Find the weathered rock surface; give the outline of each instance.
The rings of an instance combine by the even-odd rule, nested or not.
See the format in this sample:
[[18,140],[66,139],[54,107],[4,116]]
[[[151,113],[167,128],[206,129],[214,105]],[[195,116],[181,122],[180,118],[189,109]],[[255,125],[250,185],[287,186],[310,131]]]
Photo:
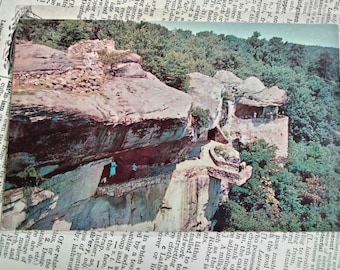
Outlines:
[[[229,114],[225,125],[223,126],[223,130],[230,141],[237,141],[244,144],[254,142],[260,139],[264,139],[269,144],[277,147],[276,156],[281,159],[288,156],[288,117],[278,113],[279,107],[285,104],[287,100],[287,95],[285,91],[275,86],[268,88],[256,77],[252,77],[242,80],[232,73],[227,71],[218,71],[214,77],[222,81],[227,90],[233,92],[234,102],[228,101],[228,108]],[[272,115],[270,120],[270,113]]]
[[256,77],[251,76],[243,81],[242,82],[239,86],[240,91],[241,93],[245,93],[248,95],[254,94],[262,91],[266,88],[264,84]]
[[[133,181],[126,187],[122,188],[118,185],[112,185],[101,188],[101,193],[109,194],[115,197],[117,201],[122,201],[131,200],[131,196],[124,196],[124,193],[131,195],[133,199],[138,193],[143,192],[148,199],[141,204],[136,204],[132,207],[133,203],[129,201],[123,213],[119,213],[126,219],[131,221],[124,224],[117,224],[108,228],[111,230],[136,230],[177,231],[205,231],[211,228],[211,220],[215,213],[220,203],[228,199],[228,193],[232,185],[240,185],[250,178],[252,169],[249,165],[239,173],[239,161],[238,152],[233,150],[228,161],[223,160],[223,167],[210,157],[216,147],[225,145],[215,142],[210,142],[202,147],[199,158],[192,160],[187,160],[177,164],[169,179],[165,175],[160,176],[156,179],[149,179],[145,182],[137,181]],[[158,199],[150,198],[150,194],[147,190],[154,185],[164,187]],[[155,208],[151,208],[152,215],[144,216],[140,210],[152,203]],[[139,223],[131,222],[132,217],[139,218]],[[247,174],[248,178],[244,179]],[[105,214],[106,217],[111,215]]]
[[286,103],[287,99],[287,95],[285,91],[275,86],[268,88],[256,77],[250,77],[244,80],[241,79],[231,72],[229,71],[221,70],[216,73],[214,77],[215,78],[223,83],[225,87],[235,93],[235,96],[239,96],[241,98],[236,102],[238,103],[250,106],[262,107],[269,106],[281,106]]
[[48,47],[43,45],[30,43],[26,43],[22,44],[17,44],[15,54],[15,72],[17,73],[21,72],[46,71],[60,70],[62,67],[67,68],[72,67],[72,63],[65,52]]
[[46,180],[43,185],[53,190],[58,196],[58,202],[56,205],[43,220],[32,225],[32,228],[47,229],[51,229],[56,221],[66,221],[72,224],[74,219],[81,211],[85,207],[86,201],[90,200],[96,192],[101,176],[104,167],[111,159],[108,158],[88,163],[78,167],[73,170],[70,170],[64,173],[58,174]]
[[262,90],[255,93],[244,92],[244,96],[239,100],[239,103],[242,104],[249,106],[259,107],[274,106],[281,106],[286,103],[287,99],[287,95],[285,91],[275,86],[274,87],[266,88],[262,89]]
[[[82,222],[84,213],[89,216],[101,213],[99,207],[104,207],[103,196],[97,199],[97,189],[106,165],[114,158],[119,160],[119,169],[123,171],[115,181],[123,183],[129,180],[132,162],[138,162],[138,177],[147,179],[157,167],[183,160],[192,147],[192,130],[190,120],[190,112],[192,105],[192,99],[189,95],[167,86],[151,74],[143,71],[140,65],[141,59],[137,54],[128,54],[123,64],[118,64],[115,71],[117,76],[108,77],[102,82],[100,90],[89,93],[69,91],[68,82],[80,72],[87,80],[93,76],[94,81],[98,81],[97,70],[88,69],[82,60],[91,60],[93,65],[100,67],[95,51],[104,47],[109,51],[115,51],[113,43],[95,41],[93,46],[88,42],[83,42],[70,48],[63,56],[70,60],[72,67],[71,73],[65,77],[57,77],[60,90],[49,90],[45,83],[61,71],[51,74],[42,70],[28,75],[37,76],[39,87],[38,89],[30,84],[15,83],[16,87],[13,92],[9,140],[9,151],[7,177],[12,186],[25,186],[23,178],[18,178],[17,173],[32,165],[45,179],[42,186],[52,190],[58,197],[58,202],[43,220],[36,218],[36,214],[25,208],[25,216],[21,212],[16,222],[6,222],[8,228],[40,228],[44,229],[59,228],[86,229],[123,223],[140,221],[139,211],[119,221],[118,212],[122,213],[126,210],[119,199],[117,206],[111,209],[113,218],[106,224],[94,220],[87,223]],[[147,187],[149,193],[162,197],[160,193],[153,190],[163,189],[160,184]],[[140,213],[146,217],[152,206],[147,204],[147,208],[139,209]],[[34,215],[34,222],[28,221],[27,216],[30,214]],[[40,202],[41,210],[49,205]],[[151,198],[142,194],[141,199]],[[156,212],[159,205],[153,205]],[[140,204],[138,202],[129,200],[134,204]]]
[[[200,158],[196,160],[188,160],[178,164],[172,178],[169,186],[163,200],[163,206],[156,217],[155,226],[156,230],[164,231],[186,231],[190,230],[203,231],[211,228],[211,220],[217,209],[220,203],[227,200],[229,191],[232,185],[239,185],[243,184],[239,170],[232,166],[218,166],[211,157],[211,151],[217,146],[222,145],[218,143],[212,142],[204,146],[200,154]],[[239,165],[236,159],[234,165]]]
[[[123,63],[120,64],[120,72],[116,75],[128,77],[146,77],[139,65],[143,59],[138,55],[129,51],[116,50],[114,41],[110,40],[83,40],[69,47],[66,52],[60,51],[43,45],[35,44],[30,42],[22,43],[16,45],[16,55],[13,74],[14,81],[13,84],[15,90],[28,90],[32,89],[37,90],[49,89],[70,91],[78,93],[88,93],[101,90],[104,84],[108,72],[107,68],[101,61],[99,53],[104,51],[107,53],[115,52],[120,53],[124,53]],[[131,65],[128,69],[122,67],[125,65]]]
[[147,75],[147,73],[143,70],[139,64],[135,63],[125,63],[123,64],[118,64],[116,69],[115,70],[115,76],[117,77],[136,78],[145,78]]
[[[191,138],[191,127],[188,121],[192,102],[189,95],[167,86],[150,76],[145,78],[132,78],[118,77],[107,82],[100,93],[95,93],[88,95],[75,94],[68,92],[49,90],[32,90],[26,94],[13,95],[9,137],[10,139],[8,172],[10,176],[34,163],[38,168],[44,166],[59,165],[55,169],[61,170],[67,166],[72,166],[95,159],[111,156],[116,152],[134,148],[139,148],[159,145],[163,143],[180,140],[185,137]],[[179,145],[178,152],[184,145]]]
[[205,109],[209,109],[210,114],[209,125],[207,129],[211,129],[217,126],[221,118],[222,108],[222,96],[225,91],[224,85],[218,80],[203,74],[196,72],[188,74],[189,86],[188,93],[192,96],[194,103],[194,107],[199,107]]
[[[39,47],[31,47],[32,54],[24,57],[42,58],[35,68],[31,69],[25,64],[15,71],[10,124],[7,176],[10,202],[6,204],[3,223],[6,228],[41,229],[90,229],[105,228],[115,230],[208,230],[212,227],[211,221],[220,203],[227,200],[230,188],[234,185],[242,185],[252,175],[252,167],[245,165],[240,167],[239,153],[232,147],[230,139],[238,138],[243,142],[253,141],[269,129],[261,130],[255,125],[251,134],[244,127],[245,122],[239,122],[240,127],[233,126],[243,119],[236,118],[232,101],[225,102],[224,96],[250,88],[248,98],[264,104],[281,104],[283,94],[279,88],[268,92],[255,77],[244,81],[227,71],[220,71],[212,78],[199,73],[189,74],[190,91],[184,93],[165,85],[154,76],[141,68],[141,56],[125,51],[126,57],[108,74],[98,55],[99,50],[115,51],[114,41],[81,41],[63,52],[41,48],[46,54],[46,59],[35,51]],[[17,175],[31,165],[42,178],[39,188],[34,187],[41,196],[36,195],[29,205],[18,192],[26,186],[25,180]],[[210,110],[209,127],[205,128],[203,139],[197,144],[195,130],[192,126],[191,111],[195,106]],[[109,167],[112,160],[118,163],[116,175],[109,176]],[[219,125],[227,120],[229,139],[225,137]],[[45,59],[53,60],[52,67],[46,66],[46,70],[41,69]],[[134,162],[139,166],[132,175],[131,166]],[[55,68],[59,64],[63,64],[62,68]]]
[[222,82],[222,83],[226,83],[228,87],[230,84],[234,84],[238,85],[243,83],[243,80],[241,79],[231,72],[226,70],[218,70],[214,76],[214,78]]
[[[44,182],[44,186],[50,187],[58,196],[57,204],[50,208],[48,212],[41,210],[46,204],[40,204],[40,218],[32,222],[26,222],[18,228],[46,229],[88,229],[105,228],[115,230],[119,229],[130,230],[143,230],[147,228],[164,231],[177,230],[208,230],[211,225],[210,221],[217,209],[220,202],[226,200],[229,190],[233,184],[239,185],[243,183],[242,174],[238,169],[239,160],[237,151],[233,150],[229,162],[222,160],[223,166],[210,157],[214,154],[214,147],[224,145],[212,142],[202,147],[199,159],[185,161],[179,164],[173,169],[157,176],[132,180],[124,183],[97,187],[104,166],[111,159],[106,159],[86,164],[75,169],[53,177]],[[17,225],[25,219],[21,218]],[[146,227],[140,227],[143,223]],[[7,226],[12,225],[7,222]]]
[[4,228],[8,228],[15,229],[20,227],[23,229],[30,228],[30,226],[41,219],[43,219],[49,212],[52,209],[56,206],[55,202],[59,199],[54,193],[49,190],[42,190],[41,188],[33,187],[23,187],[25,188],[20,188],[8,190],[4,192],[4,196],[2,220],[2,224]]
[[238,140],[243,144],[254,142],[260,139],[264,139],[267,143],[276,147],[276,156],[279,158],[283,158],[287,157],[288,153],[288,117],[283,117],[277,119],[273,121],[253,121],[253,119],[242,119],[244,120],[234,119],[232,127],[231,136],[234,140]]

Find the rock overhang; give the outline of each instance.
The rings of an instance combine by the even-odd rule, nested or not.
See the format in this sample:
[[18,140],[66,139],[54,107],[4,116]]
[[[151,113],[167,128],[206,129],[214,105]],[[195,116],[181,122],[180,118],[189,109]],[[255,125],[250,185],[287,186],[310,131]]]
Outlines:
[[[15,168],[9,164],[8,169],[11,176],[33,163],[40,169],[50,165],[58,168],[48,174],[60,173],[69,168],[88,162],[112,156],[117,152],[146,147],[157,147],[162,150],[174,141],[174,148],[183,154],[179,155],[178,160],[184,157],[183,146],[192,139],[191,130],[190,114],[192,106],[192,96],[164,84],[152,74],[142,70],[140,64],[142,58],[132,52],[117,68],[123,68],[117,77],[113,75],[103,77],[100,89],[87,92],[74,91],[68,87],[64,89],[63,83],[58,82],[61,88],[57,90],[45,88],[44,80],[62,76],[58,73],[42,71],[43,77],[35,69],[33,73],[37,82],[32,85],[24,85],[16,84],[12,93],[12,103],[10,129],[9,159],[21,161],[11,163],[20,165]],[[93,51],[103,48],[115,51],[113,42],[85,41],[68,48],[67,53],[59,52],[63,57],[67,57],[73,64],[73,68],[83,76],[92,77],[92,73],[97,71],[81,65],[83,56],[88,53],[95,58]],[[65,81],[72,80],[77,74],[69,73],[69,69],[63,76],[69,76]],[[56,50],[46,47],[48,55],[56,55]],[[174,151],[170,156],[169,160],[176,160]],[[98,82],[102,75],[94,77]],[[18,51],[26,46],[17,46]],[[36,57],[38,51],[29,56]],[[100,63],[93,62],[101,69]],[[31,48],[37,44],[30,44]],[[22,71],[17,69],[13,73]],[[29,127],[33,123],[35,128]],[[157,163],[156,158],[152,159]]]
[[268,88],[264,88],[264,89],[256,93],[252,94],[245,93],[245,96],[240,99],[238,103],[249,106],[258,107],[276,106],[280,106],[284,105],[287,101],[287,96],[286,92],[282,89],[280,89],[276,86],[275,86]]
[[[38,123],[42,121],[52,120],[56,111],[66,117],[62,117],[58,120],[76,119],[92,120],[84,123],[86,128],[79,127],[84,136],[90,138],[85,144],[77,145],[74,149],[85,149],[81,156],[75,151],[68,153],[61,150],[59,154],[64,157],[68,154],[82,164],[91,163],[94,159],[107,158],[98,154],[104,152],[109,156],[122,157],[130,169],[129,162],[135,159],[137,152],[142,148],[146,166],[150,162],[156,162],[163,156],[162,162],[166,162],[164,156],[170,148],[175,157],[176,152],[184,151],[190,143],[190,115],[192,104],[216,110],[214,123],[218,123],[222,106],[222,94],[228,90],[228,83],[199,73],[191,74],[192,79],[196,81],[196,86],[201,89],[194,95],[184,93],[164,85],[155,76],[140,69],[139,63],[132,64],[123,64],[119,76],[106,80],[99,91],[84,94],[80,93],[70,93],[64,90],[59,91],[39,90],[30,95],[14,96],[13,102],[17,108],[28,105],[26,98],[40,110],[45,110],[52,115],[41,118],[32,115],[30,119]],[[214,165],[210,166],[205,162],[198,169],[198,175],[190,179],[186,178],[188,172],[183,170],[183,175],[179,175],[177,180],[183,182],[182,188],[173,178],[174,191],[172,195],[182,193],[189,198],[181,205],[191,205],[195,201],[198,210],[206,209],[208,194],[212,182],[221,184],[214,192],[226,195],[229,191],[229,184],[242,184],[251,176],[251,169],[248,165],[243,172],[239,173],[236,162],[232,167],[233,173],[223,170]],[[182,225],[187,226],[186,220],[191,220],[193,225],[202,223],[201,219],[195,219],[196,209],[191,212],[187,212]],[[231,80],[231,84],[240,84],[244,82],[232,73],[228,75]],[[200,94],[204,91],[212,94],[209,98]],[[125,145],[124,149],[116,148],[116,144]],[[174,197],[174,207],[178,202],[178,198]],[[95,152],[89,154],[88,149],[95,149]],[[95,129],[92,134],[90,130],[95,124]],[[205,156],[209,157],[209,153],[205,150]],[[179,162],[174,159],[168,159],[172,162]],[[209,80],[206,84],[201,78]],[[130,153],[124,151],[134,148]],[[160,224],[154,224],[153,230],[158,226]],[[202,171],[206,171],[206,175],[201,175]],[[180,207],[180,216],[184,213]],[[109,158],[104,163],[108,166]],[[215,177],[216,181],[208,180]],[[250,80],[242,85],[248,85]],[[59,105],[53,105],[56,100]],[[204,226],[210,226],[208,221]],[[141,169],[145,163],[139,165]],[[200,158],[195,162],[200,163]],[[171,140],[178,145],[172,144]],[[161,210],[165,212],[170,209]],[[184,137],[183,141],[178,141]],[[85,161],[84,156],[88,156]]]

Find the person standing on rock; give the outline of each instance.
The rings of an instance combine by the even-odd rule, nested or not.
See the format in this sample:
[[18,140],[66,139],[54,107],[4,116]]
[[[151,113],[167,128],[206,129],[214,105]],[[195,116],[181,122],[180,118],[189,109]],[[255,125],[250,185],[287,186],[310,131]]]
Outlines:
[[131,177],[129,178],[135,178],[136,171],[138,167],[135,163],[133,163],[132,168]]
[[116,176],[116,172],[117,164],[114,160],[111,162],[110,173],[110,177],[114,176],[115,174]]
[[274,110],[274,120],[278,117],[279,113],[279,108],[277,105]]
[[246,162],[244,162],[244,161],[240,163],[239,166],[239,172],[240,172],[245,169],[247,165]]

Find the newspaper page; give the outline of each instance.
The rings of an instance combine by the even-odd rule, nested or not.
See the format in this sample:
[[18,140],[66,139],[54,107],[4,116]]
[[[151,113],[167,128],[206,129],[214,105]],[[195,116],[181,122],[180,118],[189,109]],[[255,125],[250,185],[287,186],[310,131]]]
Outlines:
[[[5,269],[178,269],[340,269],[340,234],[336,232],[301,232],[297,233],[241,232],[196,232],[135,232],[83,231],[10,231],[2,230],[0,234],[0,264]],[[144,21],[196,21],[241,22],[302,23],[340,24],[339,2],[334,0],[316,1],[268,1],[246,0],[242,1],[192,0],[165,0],[161,1],[149,0],[140,1],[126,0],[117,1],[101,0],[86,1],[66,0],[8,1],[0,0],[0,51],[1,55],[0,70],[0,90],[1,104],[0,126],[1,150],[0,155],[2,161],[0,187],[4,188],[5,164],[7,152],[7,134],[9,114],[9,103],[11,91],[11,78],[13,50],[13,34],[19,18],[27,13],[38,19],[82,19],[87,20],[98,19]],[[0,202],[4,199],[0,193]]]

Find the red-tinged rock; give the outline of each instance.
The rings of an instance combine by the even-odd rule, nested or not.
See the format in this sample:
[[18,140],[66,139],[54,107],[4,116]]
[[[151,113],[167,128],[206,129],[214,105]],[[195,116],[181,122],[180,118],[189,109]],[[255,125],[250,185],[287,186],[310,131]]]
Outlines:
[[17,44],[15,50],[15,54],[14,73],[19,72],[23,72],[27,73],[32,71],[59,70],[61,66],[67,67],[71,67],[72,65],[71,61],[67,57],[66,53],[59,50],[54,49],[44,45],[29,43],[23,44]]

